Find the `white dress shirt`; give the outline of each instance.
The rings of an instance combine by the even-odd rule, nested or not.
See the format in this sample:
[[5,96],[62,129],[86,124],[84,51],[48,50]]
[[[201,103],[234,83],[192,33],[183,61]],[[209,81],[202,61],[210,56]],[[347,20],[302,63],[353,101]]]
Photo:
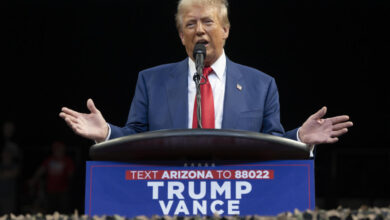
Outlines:
[[[214,102],[215,124],[215,129],[221,129],[222,124],[224,101],[225,90],[226,78],[226,57],[224,51],[215,63],[211,65],[213,72],[208,75],[208,78],[212,88]],[[196,72],[196,68],[195,64],[193,60],[189,58],[188,61],[189,68],[188,77],[188,128],[192,128],[193,116],[195,100],[196,92],[196,86],[193,77]]]

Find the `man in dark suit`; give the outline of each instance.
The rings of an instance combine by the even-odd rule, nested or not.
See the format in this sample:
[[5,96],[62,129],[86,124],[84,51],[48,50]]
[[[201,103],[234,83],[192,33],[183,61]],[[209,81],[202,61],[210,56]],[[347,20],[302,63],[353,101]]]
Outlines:
[[64,107],[60,115],[75,132],[84,137],[100,142],[126,135],[153,130],[194,128],[195,109],[195,85],[192,79],[196,71],[193,54],[194,47],[198,43],[204,44],[206,48],[205,67],[211,67],[211,73],[207,75],[207,79],[204,83],[209,85],[212,91],[211,102],[207,105],[212,107],[210,113],[203,113],[204,117],[210,116],[213,125],[206,128],[248,130],[286,137],[312,145],[323,143],[333,143],[337,141],[339,136],[347,132],[352,123],[347,115],[328,118],[322,118],[326,113],[326,106],[310,117],[301,127],[285,133],[280,121],[280,115],[278,91],[274,79],[262,72],[252,68],[234,63],[227,58],[223,50],[225,42],[229,35],[230,25],[228,18],[228,5],[227,0],[180,0],[176,17],[177,26],[180,38],[187,52],[188,58],[180,62],[158,66],[140,72],[127,123],[123,128],[107,123],[90,98],[87,102],[88,109],[92,112],[88,114],[80,113]]

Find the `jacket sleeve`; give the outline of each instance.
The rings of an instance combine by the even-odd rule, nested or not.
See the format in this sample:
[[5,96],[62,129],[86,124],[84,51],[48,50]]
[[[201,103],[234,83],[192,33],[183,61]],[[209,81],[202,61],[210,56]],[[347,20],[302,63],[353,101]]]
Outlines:
[[290,131],[286,132],[285,131],[280,121],[280,107],[278,90],[274,79],[272,79],[268,88],[266,100],[264,106],[264,114],[263,118],[262,131],[260,132],[278,136],[285,137],[290,139],[297,140],[297,134],[298,128],[294,129]]
[[137,133],[144,132],[149,130],[148,111],[149,100],[148,96],[147,81],[144,76],[143,72],[140,72],[138,78],[135,91],[134,97],[131,104],[127,122],[124,127],[120,127],[110,124],[109,125],[111,129],[111,134],[109,138],[110,139],[118,138],[119,137]]

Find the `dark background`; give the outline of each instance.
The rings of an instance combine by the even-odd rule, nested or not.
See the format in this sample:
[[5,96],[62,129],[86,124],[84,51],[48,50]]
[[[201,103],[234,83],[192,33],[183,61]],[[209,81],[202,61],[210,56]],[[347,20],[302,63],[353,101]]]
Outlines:
[[[244,1],[230,0],[231,32],[225,47],[226,54],[233,61],[259,69],[274,77],[279,87],[282,122],[286,130],[300,126],[307,117],[326,105],[328,109],[328,117],[348,113],[355,125],[336,145],[318,145],[316,159],[316,185],[317,207],[328,209],[342,205],[354,208],[364,204],[371,206],[390,206],[390,152],[387,138],[390,132],[389,91],[387,80],[390,43],[388,31],[390,2],[382,0],[359,1],[337,0],[320,0],[312,1],[300,0]],[[87,113],[86,100],[92,98],[107,120],[113,124],[124,125],[132,98],[138,72],[143,69],[165,63],[183,60],[186,55],[175,28],[174,17],[176,9],[176,0],[153,1],[137,0],[128,1],[120,0],[8,0],[0,3],[2,21],[0,42],[1,64],[1,107],[0,122],[13,121],[16,125],[16,140],[24,154],[22,180],[29,178],[45,156],[49,153],[51,142],[62,139],[69,147],[67,152],[76,160],[77,170],[72,186],[72,206],[83,212],[84,194],[84,171],[89,147],[94,143],[75,135],[58,116],[62,105]],[[20,208],[23,204],[24,191],[20,189]]]

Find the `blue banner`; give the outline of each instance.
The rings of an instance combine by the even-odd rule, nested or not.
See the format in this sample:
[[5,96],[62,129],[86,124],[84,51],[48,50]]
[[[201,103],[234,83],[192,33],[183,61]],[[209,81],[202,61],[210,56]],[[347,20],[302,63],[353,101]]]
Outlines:
[[290,160],[286,161],[252,162],[248,163],[217,163],[213,166],[201,166],[197,167],[191,166],[184,166],[183,163],[176,165],[168,164],[144,164],[109,162],[88,161],[86,170],[85,213],[90,216],[97,215],[119,215],[129,217],[133,217],[141,215],[149,216],[156,215],[162,216],[166,215],[173,216],[200,216],[217,214],[224,215],[275,215],[296,209],[303,211],[315,208],[314,173],[314,160]]

